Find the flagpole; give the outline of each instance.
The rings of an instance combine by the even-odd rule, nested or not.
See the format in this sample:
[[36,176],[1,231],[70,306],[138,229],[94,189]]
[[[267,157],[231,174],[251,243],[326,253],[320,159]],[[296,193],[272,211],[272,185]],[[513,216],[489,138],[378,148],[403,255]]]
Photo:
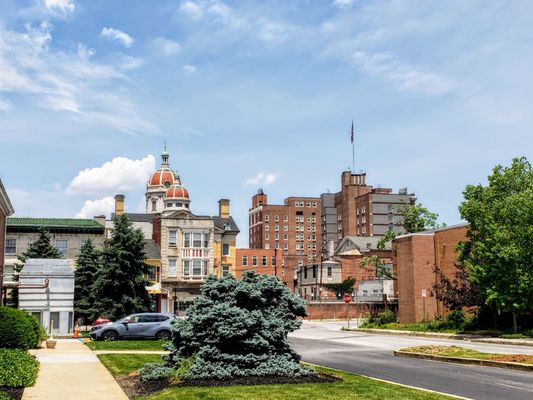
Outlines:
[[351,136],[352,148],[352,171],[355,175],[355,149],[354,130],[354,125],[352,120]]

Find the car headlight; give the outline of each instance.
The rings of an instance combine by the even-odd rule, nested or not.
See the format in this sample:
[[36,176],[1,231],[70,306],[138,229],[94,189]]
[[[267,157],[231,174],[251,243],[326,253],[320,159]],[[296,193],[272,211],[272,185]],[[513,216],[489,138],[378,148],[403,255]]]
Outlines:
[[99,325],[94,327],[92,327],[91,332],[92,332],[102,329],[104,326],[104,324]]

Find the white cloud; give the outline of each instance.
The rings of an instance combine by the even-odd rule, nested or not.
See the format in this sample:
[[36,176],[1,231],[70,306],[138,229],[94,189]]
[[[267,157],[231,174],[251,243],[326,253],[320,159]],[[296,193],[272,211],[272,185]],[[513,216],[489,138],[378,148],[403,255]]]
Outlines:
[[139,112],[128,97],[128,91],[120,84],[128,80],[124,74],[127,70],[139,67],[142,63],[142,59],[126,56],[114,58],[106,64],[93,59],[94,50],[83,44],[78,44],[77,49],[72,51],[55,51],[51,45],[53,39],[51,32],[52,26],[46,21],[37,27],[27,24],[24,31],[11,31],[0,28],[0,97],[3,101],[2,110],[17,109],[18,96],[12,99],[8,96],[13,93],[30,97],[34,104],[48,110],[72,113],[71,117],[78,122],[82,120],[90,124],[101,124],[128,133],[152,133],[157,130],[152,124],[144,120]]
[[262,186],[266,186],[275,183],[279,174],[272,173],[268,173],[260,172],[255,177],[247,179],[244,183],[246,185]]
[[195,74],[197,70],[195,66],[191,65],[185,65],[182,67],[184,72],[189,75],[191,75]]
[[355,0],[334,0],[333,3],[333,5],[339,8],[349,8],[353,5],[354,1]]
[[13,108],[12,104],[8,101],[2,98],[0,98],[0,111],[5,111],[3,112],[11,111]]
[[116,28],[112,28],[104,27],[99,35],[102,37],[118,41],[126,47],[129,48],[134,44],[134,40],[131,36],[124,32]]
[[158,37],[152,41],[153,47],[160,53],[166,56],[170,56],[178,53],[182,49],[179,43],[170,39],[162,37]]
[[203,15],[203,11],[201,7],[199,5],[192,1],[186,1],[180,5],[179,9],[194,19],[198,19],[202,17]]
[[124,157],[116,157],[99,167],[85,169],[79,172],[77,176],[72,179],[66,191],[69,194],[100,193],[114,193],[131,190],[141,187],[146,183],[150,175],[155,169],[155,159],[153,155],[149,155],[140,160],[134,160]]
[[363,71],[371,75],[380,77],[384,79],[402,90],[422,93],[432,95],[444,94],[450,92],[454,89],[454,83],[443,75],[428,71],[424,71],[416,67],[403,63],[391,55],[383,53],[370,54],[360,51],[355,51],[350,59]]
[[75,3],[71,0],[44,0],[44,4],[47,9],[51,11],[58,10],[62,12],[62,13],[73,12],[75,8]]
[[293,28],[282,23],[265,20],[261,22],[260,27],[258,31],[258,36],[262,41],[276,45],[283,43],[288,37],[293,30]]
[[83,206],[79,212],[75,216],[75,218],[92,218],[95,216],[104,215],[109,216],[114,210],[114,197],[103,197],[105,198],[94,200],[86,200]]

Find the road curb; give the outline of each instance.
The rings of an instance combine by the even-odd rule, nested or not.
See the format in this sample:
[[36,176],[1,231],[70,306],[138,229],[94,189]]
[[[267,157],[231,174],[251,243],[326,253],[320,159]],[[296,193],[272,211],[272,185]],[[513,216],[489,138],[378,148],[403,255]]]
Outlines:
[[518,363],[487,360],[483,360],[466,358],[461,358],[442,356],[432,355],[421,353],[415,353],[396,350],[393,352],[394,356],[401,357],[413,358],[455,363],[464,364],[484,366],[494,367],[526,371],[533,372],[533,365],[530,365]]
[[461,396],[447,393],[433,390],[415,386],[400,383],[392,381],[374,377],[362,374],[338,369],[316,364],[311,363],[307,362],[303,362],[303,363],[311,366],[318,367],[326,368],[331,370],[355,375],[370,379],[381,382],[404,387],[418,390],[430,393],[433,393],[447,396],[453,398],[464,400],[473,400],[473,399],[466,397]]
[[[533,341],[513,339],[502,339],[485,337],[485,338],[467,334],[451,334],[432,332],[401,331],[397,330],[373,329],[367,328],[345,329],[345,331],[370,333],[373,334],[382,334],[404,336],[426,337],[438,339],[446,339],[479,343],[520,346],[533,347]],[[518,340],[515,342],[510,340]]]

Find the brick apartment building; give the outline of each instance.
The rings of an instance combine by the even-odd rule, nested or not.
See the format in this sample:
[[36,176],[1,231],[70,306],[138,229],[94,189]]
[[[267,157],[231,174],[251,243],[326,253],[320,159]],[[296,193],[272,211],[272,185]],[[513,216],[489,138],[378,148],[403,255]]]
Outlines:
[[294,289],[296,270],[303,265],[320,262],[322,249],[321,231],[320,227],[321,219],[321,202],[319,197],[289,197],[285,199],[283,205],[269,205],[267,199],[267,195],[260,189],[257,194],[252,197],[252,206],[249,210],[249,249],[277,250],[282,253],[281,269],[289,288]]
[[448,311],[443,304],[430,295],[431,288],[438,278],[439,273],[453,279],[456,270],[457,256],[456,247],[459,242],[466,240],[466,232],[469,224],[460,224],[448,227],[400,236],[395,239],[393,246],[393,262],[398,278],[397,283],[398,287],[399,319],[401,323],[411,323],[446,315]]
[[415,203],[416,198],[413,193],[409,194],[406,188],[401,189],[395,194],[391,188],[376,188],[366,184],[366,174],[353,174],[348,170],[341,173],[341,190],[337,193],[327,193],[321,195],[321,213],[323,217],[321,223],[321,234],[322,240],[321,247],[323,251],[322,258],[326,259],[332,255],[332,251],[345,236],[383,236],[388,230],[392,230],[399,234],[405,233],[403,226],[403,221],[400,211],[401,207]]
[[1,180],[0,181],[0,304],[2,306],[4,297],[3,285],[4,267],[5,241],[7,222],[7,217],[15,212],[6,191]]
[[292,283],[292,277],[283,273],[285,272],[282,268],[282,252],[274,249],[238,249],[236,251],[236,270],[235,275],[237,279],[241,279],[244,272],[249,271],[254,271],[259,274],[264,274],[275,275],[288,285]]

